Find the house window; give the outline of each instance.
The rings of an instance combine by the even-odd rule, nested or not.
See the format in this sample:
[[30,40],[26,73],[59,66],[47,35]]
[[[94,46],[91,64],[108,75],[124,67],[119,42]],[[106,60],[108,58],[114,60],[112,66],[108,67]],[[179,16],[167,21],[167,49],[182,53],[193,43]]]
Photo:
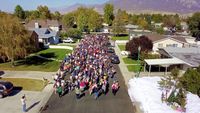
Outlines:
[[178,44],[173,44],[172,47],[178,47]]
[[163,48],[163,43],[159,43],[158,46],[159,48]]
[[178,44],[167,44],[166,47],[178,47]]

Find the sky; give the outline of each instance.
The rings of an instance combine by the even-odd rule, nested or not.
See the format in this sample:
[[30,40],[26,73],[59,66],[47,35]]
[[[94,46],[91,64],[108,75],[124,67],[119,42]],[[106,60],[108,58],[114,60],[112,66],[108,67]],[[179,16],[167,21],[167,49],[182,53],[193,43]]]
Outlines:
[[37,6],[41,5],[45,5],[49,7],[50,8],[55,8],[73,5],[77,3],[84,4],[100,4],[104,3],[109,0],[0,0],[0,10],[3,11],[9,12],[13,12],[16,5],[20,5],[25,10],[34,10],[38,7]]

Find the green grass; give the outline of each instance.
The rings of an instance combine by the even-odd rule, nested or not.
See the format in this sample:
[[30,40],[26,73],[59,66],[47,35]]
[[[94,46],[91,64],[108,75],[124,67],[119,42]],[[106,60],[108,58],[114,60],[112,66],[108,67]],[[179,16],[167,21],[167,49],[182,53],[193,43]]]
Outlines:
[[15,87],[22,87],[22,90],[35,91],[42,91],[45,86],[44,82],[42,81],[44,80],[33,79],[19,78],[1,78],[1,80],[4,80],[9,81],[14,84]]
[[118,45],[118,46],[121,51],[125,51],[125,45]]
[[[137,71],[141,68],[137,65],[127,65],[128,71],[131,72],[139,72]],[[140,72],[143,72],[144,68],[142,65]]]
[[112,36],[111,40],[129,40],[129,36]]
[[[47,60],[40,58],[36,56],[30,56],[25,59],[19,60],[15,62],[15,66],[13,68],[10,63],[11,62],[4,63],[0,63],[0,70],[5,70],[22,71],[40,71],[49,72],[53,72],[57,71],[60,65],[61,64],[57,61]],[[57,59],[62,60],[64,59],[65,55],[72,52],[71,50],[61,49],[48,49],[41,51],[35,54],[37,54],[47,58],[53,58]]]
[[71,50],[63,49],[48,49],[40,51],[37,53],[37,54],[47,58],[53,58],[61,60],[66,56],[66,54],[73,52]]
[[124,63],[127,64],[138,64],[138,61],[131,58],[125,57],[127,58],[123,58]]
[[12,67],[10,62],[4,63],[0,63],[0,70],[5,70],[20,71],[40,71],[49,72],[53,72],[57,71],[60,65],[60,63],[56,61],[47,60],[39,58],[35,56],[30,56],[32,57],[29,57],[25,59],[16,61],[15,64],[15,65],[16,66]]

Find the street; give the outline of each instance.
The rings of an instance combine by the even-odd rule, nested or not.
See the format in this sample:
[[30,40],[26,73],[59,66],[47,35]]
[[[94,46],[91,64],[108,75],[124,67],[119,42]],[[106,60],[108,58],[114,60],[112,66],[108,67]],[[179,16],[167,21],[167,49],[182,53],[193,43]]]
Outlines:
[[130,99],[128,95],[127,89],[124,83],[124,80],[122,76],[118,66],[116,65],[115,67],[117,71],[116,77],[120,84],[120,88],[116,95],[117,96],[113,96],[111,89],[112,80],[110,78],[109,81],[110,85],[108,94],[106,95],[102,95],[96,100],[94,99],[94,95],[89,95],[88,91],[86,89],[85,93],[85,96],[78,100],[76,99],[75,94],[74,92],[70,92],[62,97],[60,99],[59,96],[53,93],[42,112],[43,113],[134,113],[134,108]]

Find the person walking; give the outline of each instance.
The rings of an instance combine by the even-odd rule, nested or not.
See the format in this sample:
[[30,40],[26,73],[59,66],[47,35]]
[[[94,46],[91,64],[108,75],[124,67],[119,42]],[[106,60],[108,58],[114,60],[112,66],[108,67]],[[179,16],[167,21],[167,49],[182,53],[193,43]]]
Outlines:
[[62,87],[60,86],[57,87],[57,92],[60,98],[61,96],[62,98]]
[[25,112],[26,112],[26,98],[24,94],[21,99],[22,107],[22,111]]
[[79,87],[77,85],[75,88],[76,97],[78,100],[81,96],[81,91]]
[[112,87],[112,92],[115,97],[117,90],[118,92],[119,86],[119,85],[118,81],[116,81],[118,82],[114,81],[111,87]]

